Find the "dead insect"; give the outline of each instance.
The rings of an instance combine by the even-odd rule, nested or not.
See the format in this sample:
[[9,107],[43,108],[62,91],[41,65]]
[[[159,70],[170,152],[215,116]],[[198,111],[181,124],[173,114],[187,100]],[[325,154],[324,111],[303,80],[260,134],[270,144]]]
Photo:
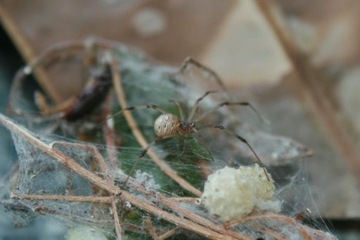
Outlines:
[[69,121],[73,121],[78,119],[90,113],[100,105],[105,99],[112,85],[112,78],[111,71],[107,65],[103,73],[99,75],[94,77],[84,88],[75,98],[75,102],[66,109],[65,109],[63,118]]
[[[21,115],[29,115],[21,111],[15,104],[20,96],[20,90],[22,82],[34,72],[36,68],[42,66],[44,68],[57,63],[62,59],[68,59],[63,57],[65,55],[69,55],[77,57],[77,58],[82,57],[83,67],[89,72],[86,84],[77,94],[62,103],[53,106],[49,106],[47,98],[43,94],[38,91],[34,93],[35,103],[44,117],[50,117],[52,116],[62,118],[68,121],[75,121],[92,112],[102,104],[107,96],[112,85],[112,75],[109,65],[100,61],[99,59],[97,48],[101,48],[101,46],[94,46],[90,47],[85,44],[80,45],[74,41],[69,43],[56,45],[47,50],[28,65],[18,71],[15,77],[13,86],[11,92],[11,99],[9,105],[9,111]],[[79,52],[79,50],[85,52],[85,54]]]

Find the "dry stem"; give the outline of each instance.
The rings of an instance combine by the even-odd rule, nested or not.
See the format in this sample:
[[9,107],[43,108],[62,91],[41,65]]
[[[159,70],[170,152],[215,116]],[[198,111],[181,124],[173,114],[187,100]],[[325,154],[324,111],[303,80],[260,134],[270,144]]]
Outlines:
[[[197,189],[180,176],[168,165],[157,155],[153,149],[149,149],[147,153],[154,162],[161,170],[175,181],[181,186],[185,189],[191,192],[195,195],[199,197],[203,194],[201,191]],[[118,68],[119,64],[116,60],[116,58],[110,57],[112,58],[110,62],[113,76],[113,84],[115,88],[116,94],[121,107],[124,109],[129,106],[127,104],[125,92],[123,89],[121,80],[120,71]],[[147,148],[149,144],[138,127],[135,119],[130,111],[125,111],[123,114],[127,121],[129,126],[131,129],[133,134],[141,146],[145,149]]]
[[252,221],[271,220],[281,222],[292,225],[299,230],[299,232],[303,237],[303,238],[307,240],[311,240],[312,239],[310,235],[305,230],[303,225],[302,225],[293,218],[282,215],[274,214],[268,214],[264,215],[261,215],[251,216],[240,219],[234,219],[236,220],[229,221],[224,224],[227,229],[235,225]]
[[344,128],[336,117],[336,114],[326,98],[324,93],[317,84],[322,77],[310,63],[308,56],[301,52],[285,29],[278,20],[274,11],[275,10],[268,0],[257,0],[256,2],[261,12],[267,20],[291,63],[296,74],[295,79],[300,87],[298,89],[302,90],[302,95],[307,102],[310,109],[320,122],[320,126],[324,127],[325,132],[329,135],[329,139],[337,150],[341,152],[356,177],[358,185],[360,185],[360,160],[355,148],[354,148],[351,140],[347,135]]

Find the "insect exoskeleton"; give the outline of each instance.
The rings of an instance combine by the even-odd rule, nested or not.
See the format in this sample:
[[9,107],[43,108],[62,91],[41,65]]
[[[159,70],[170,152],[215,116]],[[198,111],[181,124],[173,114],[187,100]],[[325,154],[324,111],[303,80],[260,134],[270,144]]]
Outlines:
[[171,137],[178,134],[178,130],[181,123],[180,119],[176,116],[172,114],[168,113],[164,113],[166,114],[161,114],[155,121],[154,126],[155,134],[160,137],[166,138]]

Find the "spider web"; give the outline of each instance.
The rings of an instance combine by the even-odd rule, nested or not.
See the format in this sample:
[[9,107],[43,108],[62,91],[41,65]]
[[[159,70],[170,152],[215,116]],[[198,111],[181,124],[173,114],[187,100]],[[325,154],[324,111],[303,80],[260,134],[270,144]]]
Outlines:
[[[180,115],[176,105],[168,100],[175,100],[183,104],[185,112],[189,112],[197,98],[204,94],[204,82],[208,83],[210,90],[219,90],[218,94],[204,99],[201,104],[198,115],[204,112],[222,101],[229,100],[227,93],[217,85],[211,75],[193,66],[178,74],[176,69],[157,64],[149,64],[142,54],[120,45],[118,53],[122,68],[121,72],[129,106],[155,104],[176,115]],[[309,209],[316,218],[320,216],[309,189],[303,161],[294,161],[308,156],[308,149],[303,145],[285,137],[276,136],[255,130],[248,124],[242,124],[234,108],[222,108],[208,116],[204,121],[205,124],[210,123],[224,124],[247,139],[265,164],[269,166],[269,171],[277,184],[276,196],[282,203],[282,214],[292,217]],[[228,165],[235,166],[254,163],[254,157],[250,149],[235,138],[219,130],[204,129],[200,136],[176,137],[162,141],[153,147],[157,154],[163,159],[182,177],[201,190],[207,176],[210,172]],[[79,196],[101,196],[102,192],[80,176],[70,171],[48,155],[40,151],[14,134],[14,141],[19,157],[19,169],[16,190],[17,194]],[[35,212],[73,221],[71,228],[79,222],[104,227],[107,236],[114,236],[110,229],[113,220],[109,210],[109,205],[92,203],[44,200],[22,200],[14,200],[29,208],[25,215],[30,222]],[[96,134],[94,140],[96,145],[110,166],[114,156],[121,171],[129,173],[142,150],[123,116],[114,117],[116,138],[120,138],[121,146],[114,146],[115,155],[108,154],[109,147],[102,142],[103,134]],[[158,168],[146,154],[138,164],[133,175],[142,183],[168,196],[181,197],[191,196]],[[92,120],[90,118],[73,123],[54,121],[50,119],[40,122],[26,120],[27,125],[39,133],[38,137],[47,143],[59,140],[78,144],[83,143],[77,138],[79,127]],[[104,172],[95,165],[92,153],[85,149],[71,146],[58,146],[62,151],[74,159],[84,167],[102,176],[110,176],[117,181],[119,170],[114,169]],[[147,109],[133,111],[136,120],[146,139],[150,142],[154,139],[153,124],[155,118],[160,114],[156,111]],[[283,232],[287,236],[297,236],[298,232],[294,228],[275,221],[268,221],[264,225]],[[131,217],[126,218],[126,222],[135,226],[141,226],[144,212],[136,209]],[[265,237],[254,230],[253,223],[240,225],[237,230],[253,236]],[[144,238],[144,231],[125,231],[131,239]],[[204,209],[184,204],[188,208],[202,216],[207,216]],[[164,220],[152,218],[155,226],[169,228],[171,224],[164,224]],[[311,223],[318,228],[328,230],[320,217],[320,221]],[[255,122],[259,122],[258,116],[248,110],[240,110],[251,115]],[[120,109],[115,100],[110,107],[115,114]],[[49,135],[59,124],[60,128],[54,132],[63,135]],[[20,99],[18,103],[27,102]],[[124,187],[119,179],[120,187]],[[19,94],[21,98],[26,96]],[[262,220],[258,224],[264,224]],[[199,236],[193,236],[196,240]]]
[[[17,192],[22,194],[43,195],[57,195],[92,196],[95,194],[92,185],[85,179],[74,173],[47,154],[42,152],[31,144],[15,134],[13,134],[13,137],[19,159],[19,177],[16,188]],[[92,204],[77,202],[58,202],[43,200],[36,202],[28,200],[21,200],[26,206],[30,207],[35,211],[58,215],[65,218],[70,217],[75,219],[97,223],[97,221],[111,223],[111,215],[108,214],[108,208],[105,206],[93,209]],[[63,151],[71,157],[74,157],[84,168],[91,169],[93,157],[88,151],[79,149],[66,147]],[[42,141],[49,144],[54,141],[48,138],[41,137]],[[92,219],[94,215],[100,216],[96,220]]]

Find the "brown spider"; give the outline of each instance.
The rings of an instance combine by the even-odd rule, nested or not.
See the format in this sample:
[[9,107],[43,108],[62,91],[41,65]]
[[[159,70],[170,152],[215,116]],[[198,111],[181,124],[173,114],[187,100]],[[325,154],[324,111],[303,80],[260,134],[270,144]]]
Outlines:
[[129,174],[129,177],[133,171],[136,167],[139,162],[144,156],[151,147],[156,143],[164,139],[170,138],[176,136],[182,136],[191,134],[196,133],[200,130],[207,128],[214,128],[222,130],[235,137],[242,142],[247,145],[252,152],[256,158],[260,166],[264,168],[265,173],[269,181],[270,180],[265,169],[265,166],[249,143],[248,143],[246,139],[222,126],[223,125],[211,124],[203,126],[198,126],[198,123],[208,115],[213,112],[224,106],[248,106],[256,113],[260,116],[260,115],[256,110],[250,103],[246,102],[227,102],[229,101],[222,102],[203,114],[198,117],[194,119],[194,115],[198,109],[200,101],[210,94],[214,93],[216,91],[207,91],[204,95],[197,99],[189,114],[187,119],[184,118],[184,114],[179,102],[173,101],[177,106],[180,114],[180,118],[162,109],[156,105],[151,104],[147,105],[134,106],[125,108],[119,112],[112,116],[113,117],[126,111],[131,111],[141,109],[153,109],[158,111],[162,113],[154,122],[154,130],[157,137],[140,153],[138,161],[134,165]]

